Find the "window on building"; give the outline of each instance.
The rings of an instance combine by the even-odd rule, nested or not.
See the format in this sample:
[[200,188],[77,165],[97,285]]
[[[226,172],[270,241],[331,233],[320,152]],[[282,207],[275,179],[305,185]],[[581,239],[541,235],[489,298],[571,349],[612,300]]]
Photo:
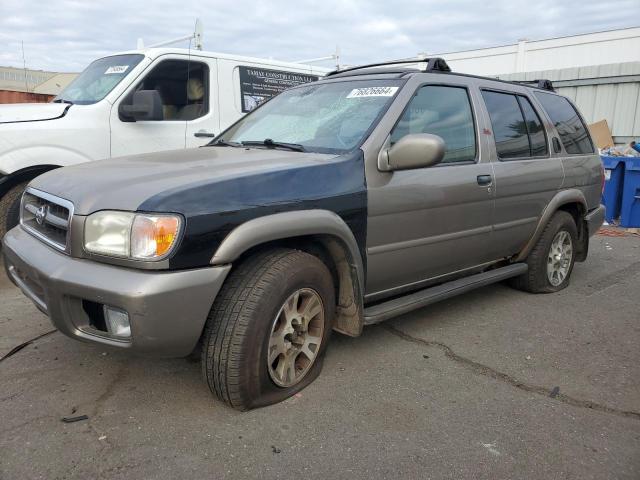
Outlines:
[[540,102],[548,114],[550,119],[554,124],[566,151],[569,154],[584,154],[593,153],[594,149],[587,129],[574,107],[567,99],[561,96],[543,92],[535,92],[536,97]]
[[461,87],[437,86],[431,85],[421,87],[408,105],[399,121],[391,133],[391,141],[392,145],[408,134],[425,133],[438,135],[444,140],[446,147],[446,152],[442,163],[449,163],[475,161],[476,155],[476,135],[471,105],[467,90]]

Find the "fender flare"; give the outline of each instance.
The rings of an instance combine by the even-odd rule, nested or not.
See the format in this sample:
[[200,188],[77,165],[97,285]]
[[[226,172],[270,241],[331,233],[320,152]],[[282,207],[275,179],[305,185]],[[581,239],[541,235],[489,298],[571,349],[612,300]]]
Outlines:
[[360,292],[364,292],[364,270],[362,257],[356,240],[351,230],[341,217],[335,213],[327,210],[314,209],[286,212],[263,216],[248,221],[238,226],[227,235],[214,254],[210,262],[213,265],[222,265],[231,263],[251,248],[271,241],[311,235],[323,235],[337,238],[341,240],[355,267]]
[[547,205],[543,211],[535,230],[532,236],[527,243],[514,259],[516,262],[525,260],[542,234],[544,229],[550,220],[554,213],[560,209],[564,205],[578,203],[582,208],[582,214],[584,215],[588,209],[586,200],[584,195],[579,189],[569,189],[558,192]]

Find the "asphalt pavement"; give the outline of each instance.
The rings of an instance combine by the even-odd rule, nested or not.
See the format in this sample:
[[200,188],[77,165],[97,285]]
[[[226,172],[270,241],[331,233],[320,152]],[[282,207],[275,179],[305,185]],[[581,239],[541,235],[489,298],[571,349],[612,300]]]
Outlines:
[[[24,346],[0,362],[0,479],[132,479],[197,478],[220,479],[358,478],[375,479],[640,479],[640,235],[596,236],[591,240],[589,261],[576,265],[569,288],[554,295],[529,295],[499,283],[366,329],[359,339],[333,334],[321,376],[300,394],[278,405],[240,414],[214,399],[201,379],[199,364],[185,359],[163,360],[140,358],[121,351],[76,342],[54,331],[47,319],[0,273],[0,358],[20,345]],[[68,424],[60,419],[83,415],[89,418]]]

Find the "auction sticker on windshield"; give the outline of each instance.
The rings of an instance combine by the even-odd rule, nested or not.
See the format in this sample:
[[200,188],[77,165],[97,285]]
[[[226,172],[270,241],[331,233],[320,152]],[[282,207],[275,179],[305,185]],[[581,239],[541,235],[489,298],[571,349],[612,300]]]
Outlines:
[[388,97],[393,96],[399,87],[367,87],[365,88],[358,88],[354,89],[348,94],[346,98],[378,97]]
[[127,65],[122,65],[120,66],[111,66],[103,73],[108,74],[119,74],[123,73],[127,70],[129,66]]

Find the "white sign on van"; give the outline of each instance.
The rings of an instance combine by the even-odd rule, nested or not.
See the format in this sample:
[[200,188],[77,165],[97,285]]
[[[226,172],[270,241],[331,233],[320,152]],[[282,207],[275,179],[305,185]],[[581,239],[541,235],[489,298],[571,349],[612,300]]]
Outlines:
[[354,89],[348,94],[346,98],[352,98],[375,97],[388,97],[393,96],[399,87],[368,87],[364,88],[358,88]]
[[128,65],[124,65],[120,66],[111,66],[103,73],[108,74],[121,74],[125,72],[129,67]]

